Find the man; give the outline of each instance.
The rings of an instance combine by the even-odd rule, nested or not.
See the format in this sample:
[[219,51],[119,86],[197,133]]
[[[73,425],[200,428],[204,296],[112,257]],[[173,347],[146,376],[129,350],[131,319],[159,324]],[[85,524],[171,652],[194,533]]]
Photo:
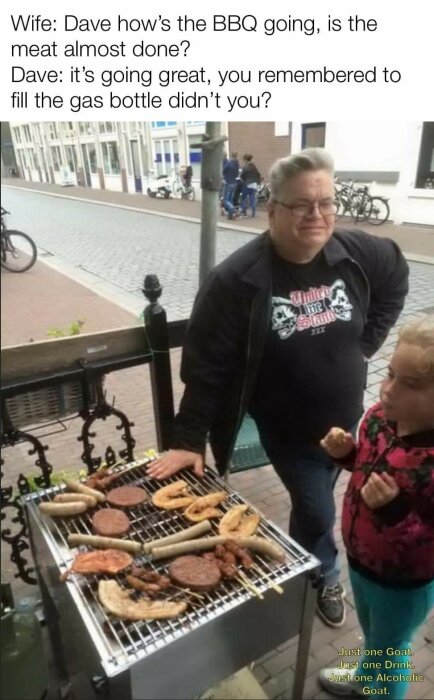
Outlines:
[[235,207],[233,200],[233,195],[235,190],[240,167],[236,152],[232,152],[230,159],[225,159],[223,163],[223,178],[224,182],[223,203],[224,209],[227,211],[228,219],[234,219]]
[[378,350],[402,309],[408,289],[408,267],[397,245],[388,239],[374,237],[361,231],[334,231],[335,214],[332,158],[322,149],[310,149],[276,162],[271,171],[271,200],[269,206],[269,230],[238,250],[213,270],[197,295],[184,345],[181,376],[186,386],[175,423],[173,449],[149,467],[150,476],[163,479],[189,465],[199,474],[203,474],[205,447],[208,431],[218,470],[225,472],[242,418],[247,409],[255,419],[267,454],[291,496],[290,535],[321,561],[322,583],[318,592],[317,609],[325,623],[339,628],[346,620],[333,527],[335,518],[333,488],[338,470],[318,442],[334,424],[353,431],[361,415],[368,358]]
[[247,216],[247,206],[250,206],[251,210],[251,217],[254,218],[256,214],[256,202],[257,190],[261,182],[261,176],[256,166],[253,161],[253,157],[250,153],[243,156],[243,166],[240,174],[240,178],[243,184],[242,204],[241,206],[243,218]]

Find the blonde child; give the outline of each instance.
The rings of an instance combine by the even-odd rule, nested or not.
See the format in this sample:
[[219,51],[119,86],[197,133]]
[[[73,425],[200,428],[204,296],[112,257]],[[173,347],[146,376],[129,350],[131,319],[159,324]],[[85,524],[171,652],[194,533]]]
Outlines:
[[342,519],[343,538],[347,550],[350,576],[357,612],[364,636],[364,651],[353,650],[353,655],[342,653],[339,667],[320,671],[320,683],[331,693],[348,697],[359,695],[384,695],[391,700],[400,700],[405,697],[409,682],[418,680],[412,661],[411,640],[434,605],[434,316],[415,324],[403,327],[385,379],[382,383],[379,402],[365,414],[360,427],[357,446],[350,434],[333,427],[320,443],[330,456],[352,472],[344,499]]

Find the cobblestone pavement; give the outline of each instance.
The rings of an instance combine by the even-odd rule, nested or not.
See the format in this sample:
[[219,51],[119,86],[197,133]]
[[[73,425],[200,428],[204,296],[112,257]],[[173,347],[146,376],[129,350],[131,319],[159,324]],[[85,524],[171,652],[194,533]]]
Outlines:
[[[40,258],[56,269],[68,275],[136,314],[140,313],[143,305],[141,290],[145,273],[157,274],[163,287],[163,300],[170,320],[184,318],[189,315],[198,285],[198,267],[200,236],[200,224],[191,215],[200,217],[200,204],[196,202],[152,199],[142,196],[114,192],[38,185],[39,192],[34,192],[22,183],[20,188],[5,187],[4,204],[12,213],[8,224],[13,228],[19,228],[31,234],[38,246]],[[257,219],[243,219],[230,226],[222,220],[217,235],[217,263],[248,241],[253,233],[263,230],[267,227],[266,215],[264,211],[258,213]],[[427,227],[401,227],[388,224],[381,226],[362,226],[376,235],[390,235],[405,249],[424,255],[434,255],[434,230]],[[88,201],[90,196],[95,197],[108,207]],[[143,211],[145,207],[155,208],[155,213]],[[135,206],[139,211],[123,208]],[[55,195],[47,197],[45,191]],[[345,223],[350,229],[355,225]]]
[[[137,317],[40,262],[32,271],[23,275],[13,275],[2,271],[2,344],[7,345],[45,338],[45,330],[53,326],[63,326],[85,311],[87,332],[137,323]],[[143,366],[107,376],[107,395],[116,395],[116,403],[136,424],[133,430],[137,441],[137,455],[144,449],[155,446],[155,438],[148,368]],[[348,614],[344,627],[338,630],[325,627],[319,619],[315,619],[304,698],[329,698],[317,685],[317,672],[323,665],[333,665],[340,647],[358,647],[362,641],[354,606],[345,559],[342,555],[343,570],[342,580],[347,590]],[[231,485],[238,490],[268,517],[286,530],[290,505],[288,496],[271,466],[231,476]],[[265,655],[255,664],[253,672],[268,696],[274,698],[288,698],[295,664],[296,638]],[[434,266],[411,262],[411,289],[400,323],[434,311]],[[67,431],[44,438],[44,444],[50,443],[49,459],[56,470],[79,468],[81,448],[77,441],[78,421],[70,421]],[[408,695],[409,700],[434,699],[434,646],[425,639],[426,625],[415,641],[415,670],[425,676],[423,682],[413,684]],[[367,407],[377,398],[379,385],[397,334],[395,328],[382,348],[370,362],[366,400]],[[35,465],[24,446],[20,446],[12,456],[5,454],[6,482],[13,483],[20,471],[27,471]],[[113,443],[114,425],[108,423],[98,427],[98,445]],[[177,350],[172,352],[175,398],[178,403],[183,388],[178,378],[179,354]],[[337,512],[340,512],[347,476],[343,473],[338,482],[336,492]],[[14,577],[5,546],[2,551],[3,575],[7,581]],[[28,589],[15,583],[16,598],[28,593]],[[339,550],[344,555],[338,518],[336,533]]]

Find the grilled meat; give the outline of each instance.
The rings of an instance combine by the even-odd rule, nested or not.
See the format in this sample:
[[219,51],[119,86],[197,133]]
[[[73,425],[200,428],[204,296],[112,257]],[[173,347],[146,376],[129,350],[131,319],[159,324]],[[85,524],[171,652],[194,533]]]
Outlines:
[[104,508],[97,511],[92,517],[92,523],[94,532],[99,535],[110,537],[120,537],[124,535],[129,531],[130,525],[129,519],[123,511],[111,508]]
[[146,501],[148,498],[147,492],[142,488],[134,486],[121,486],[111,490],[106,494],[108,502],[114,506],[123,507],[131,507],[139,505]]
[[169,575],[171,580],[179,586],[189,588],[193,590],[206,592],[211,590],[217,586],[221,579],[221,573],[219,567],[215,561],[211,561],[202,557],[193,555],[187,555],[176,558],[169,566]]
[[186,611],[187,603],[183,601],[179,602],[175,602],[163,600],[140,600],[135,602],[130,599],[130,591],[122,589],[115,580],[103,580],[99,582],[98,590],[98,594],[100,601],[106,610],[112,614],[122,619],[135,620],[141,620],[164,619],[175,617]]
[[123,551],[111,549],[99,550],[80,553],[76,555],[72,564],[71,571],[85,575],[94,574],[117,574],[132,565],[133,559],[129,554]]
[[152,496],[152,502],[156,507],[168,510],[179,508],[183,508],[190,505],[196,498],[190,491],[187,482],[180,480],[158,489]]

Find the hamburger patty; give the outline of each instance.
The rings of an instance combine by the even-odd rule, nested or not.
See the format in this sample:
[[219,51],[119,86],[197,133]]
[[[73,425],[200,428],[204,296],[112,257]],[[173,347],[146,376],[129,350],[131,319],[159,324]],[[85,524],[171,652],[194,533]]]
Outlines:
[[128,531],[130,527],[130,521],[126,514],[120,510],[111,508],[103,508],[92,515],[92,523],[94,532],[99,535],[110,537],[119,537],[125,535]]
[[140,504],[146,501],[148,498],[147,492],[143,488],[132,486],[121,486],[108,491],[106,495],[107,502],[114,506],[125,507],[132,507]]
[[192,555],[187,555],[176,558],[169,566],[169,575],[172,581],[181,586],[190,588],[197,591],[207,591],[211,590],[217,586],[221,579],[221,573],[219,568],[215,561],[210,561],[198,556]]

